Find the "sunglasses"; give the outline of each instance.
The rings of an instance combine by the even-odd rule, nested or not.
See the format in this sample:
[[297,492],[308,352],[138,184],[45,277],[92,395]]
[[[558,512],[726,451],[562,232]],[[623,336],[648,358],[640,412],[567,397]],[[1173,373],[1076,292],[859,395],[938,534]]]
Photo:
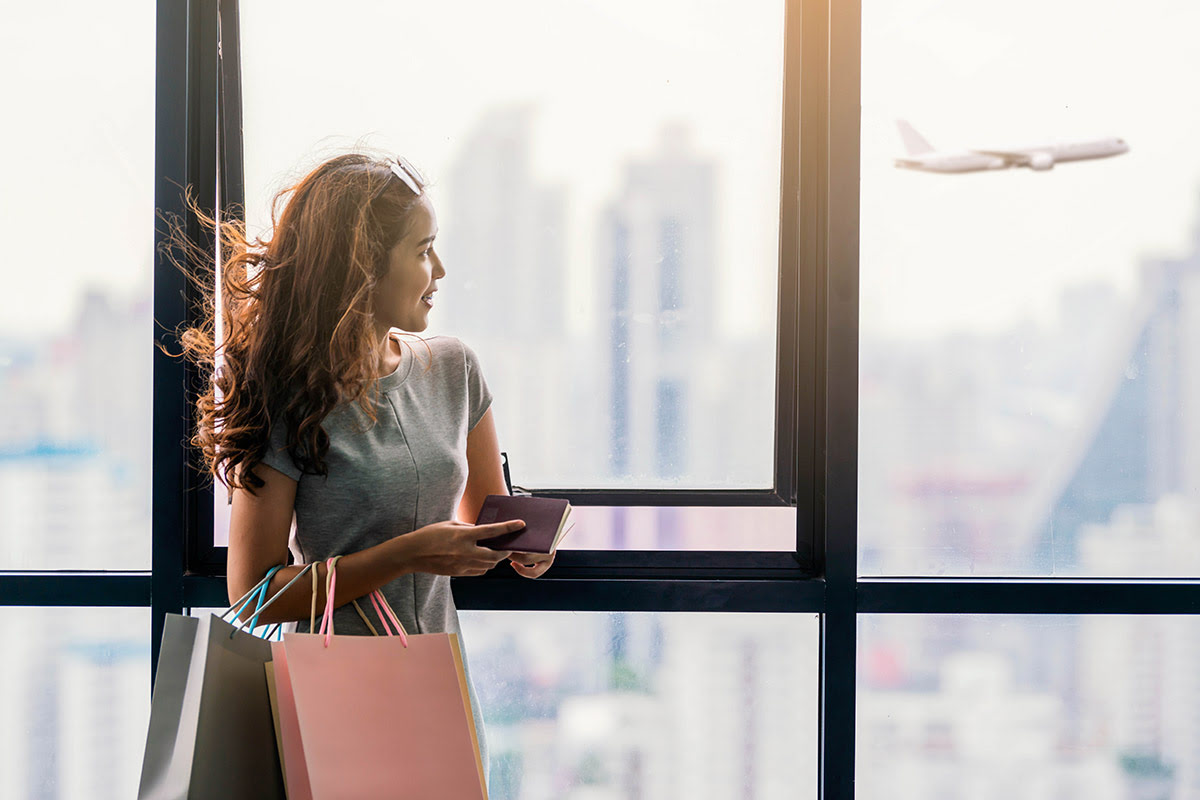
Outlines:
[[391,172],[403,181],[418,197],[422,192],[421,188],[426,182],[417,169],[406,159],[402,156],[396,156],[395,161],[390,164]]

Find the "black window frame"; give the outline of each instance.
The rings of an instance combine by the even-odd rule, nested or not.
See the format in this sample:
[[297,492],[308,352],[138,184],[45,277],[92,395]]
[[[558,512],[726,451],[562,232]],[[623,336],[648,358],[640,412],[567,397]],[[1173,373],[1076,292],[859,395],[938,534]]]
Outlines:
[[[801,258],[793,221],[799,216],[799,129],[797,115],[785,113],[781,139],[780,233],[777,304],[775,427],[772,488],[766,489],[530,489],[534,495],[569,499],[573,505],[679,507],[687,506],[796,507],[796,543],[793,551],[657,551],[566,550],[559,553],[550,579],[597,578],[773,578],[801,581],[819,576],[811,483],[804,478],[817,472],[807,461],[815,457],[813,429],[816,384],[811,371],[815,367],[816,317],[805,313],[796,299],[801,285]],[[196,163],[197,171],[188,175],[202,208],[215,210],[217,196],[223,209],[241,209],[245,200],[240,55],[242,49],[237,0],[209,0],[202,19],[189,29],[189,47],[197,50],[194,81],[187,90],[203,108],[216,109],[216,120],[199,120],[204,131],[188,131],[216,161]],[[190,575],[224,576],[227,551],[213,542],[213,483],[197,469],[186,474],[184,491],[189,507],[186,525],[186,570]],[[799,97],[798,26],[786,25],[783,103],[794,103]],[[469,584],[523,580],[499,571],[479,579],[456,581],[456,595],[489,591]],[[801,0],[783,0],[788,21],[800,17]],[[210,236],[190,226],[188,232],[201,247],[212,247]],[[185,314],[195,313],[195,289],[182,287],[189,302]],[[188,387],[203,387],[203,378],[192,371],[188,373]]]
[[[454,587],[461,608],[518,610],[771,612],[821,615],[817,797],[844,800],[854,797],[856,635],[858,614],[1200,615],[1200,584],[1197,580],[1005,578],[859,578],[857,572],[858,209],[860,8],[858,0],[788,0],[785,125],[793,125],[800,159],[782,181],[796,190],[792,223],[783,230],[781,248],[798,254],[796,285],[783,287],[782,295],[796,298],[800,318],[814,321],[814,348],[798,354],[797,375],[812,376],[812,406],[797,401],[794,408],[812,418],[794,420],[797,486],[806,487],[796,501],[799,514],[814,532],[814,578],[796,578],[799,571],[749,570],[735,563],[737,554],[710,554],[704,568],[662,562],[640,572],[615,574],[611,565],[576,566],[568,577],[516,583],[464,581]],[[186,443],[198,375],[155,348],[153,387],[152,568],[150,572],[0,571],[0,607],[138,607],[151,609],[152,671],[166,613],[226,604],[223,577],[187,571],[184,531],[196,531],[212,501],[188,484],[194,471]],[[216,172],[217,17],[237,14],[232,0],[157,0],[155,206],[184,216],[181,186],[199,187]],[[187,314],[189,299],[187,283],[163,254],[155,260],[153,343],[170,343],[169,333]]]

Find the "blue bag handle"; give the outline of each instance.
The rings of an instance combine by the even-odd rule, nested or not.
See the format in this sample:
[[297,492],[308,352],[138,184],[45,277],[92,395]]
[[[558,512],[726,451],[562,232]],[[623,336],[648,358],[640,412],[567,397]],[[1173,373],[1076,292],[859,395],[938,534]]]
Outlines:
[[[251,602],[255,602],[255,610],[250,622],[249,628],[251,632],[257,625],[257,621],[265,602],[271,579],[283,566],[278,565],[271,568],[260,581],[228,609],[219,616],[223,620],[232,614],[236,620]],[[235,629],[242,629],[245,623],[237,623]],[[231,638],[235,632],[231,631]]]
[[[232,606],[220,616],[224,620],[232,611],[236,619],[242,612],[253,600],[255,604],[254,614],[249,621],[249,631],[257,627],[259,615],[309,570],[314,564],[307,564],[270,600],[266,600],[271,578],[284,566],[280,565],[272,567],[260,581]],[[281,631],[281,624],[277,624],[263,638],[270,639],[273,634]],[[246,621],[236,624],[235,631],[231,631],[231,638],[237,630],[246,630]]]

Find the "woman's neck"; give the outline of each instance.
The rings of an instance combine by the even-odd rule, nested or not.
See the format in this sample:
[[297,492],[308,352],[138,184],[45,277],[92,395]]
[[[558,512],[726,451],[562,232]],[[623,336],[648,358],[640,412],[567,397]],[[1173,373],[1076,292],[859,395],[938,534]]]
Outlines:
[[378,368],[378,377],[383,377],[392,374],[399,366],[402,359],[402,348],[394,335],[390,331],[386,337]]

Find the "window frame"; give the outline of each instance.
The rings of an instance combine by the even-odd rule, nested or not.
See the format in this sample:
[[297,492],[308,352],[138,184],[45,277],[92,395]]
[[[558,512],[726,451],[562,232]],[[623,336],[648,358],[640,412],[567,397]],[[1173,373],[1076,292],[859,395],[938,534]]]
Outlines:
[[[793,551],[648,551],[564,550],[556,559],[553,579],[623,577],[812,579],[819,573],[811,491],[806,491],[816,470],[813,460],[815,385],[811,370],[815,367],[816,328],[814,314],[806,312],[799,298],[801,285],[799,241],[792,221],[799,217],[799,127],[787,108],[798,109],[798,26],[785,24],[800,17],[801,0],[782,0],[785,14],[784,46],[783,117],[781,144],[780,236],[778,269],[774,447],[772,488],[766,489],[698,489],[692,490],[567,488],[530,490],[533,495],[567,499],[574,505],[676,507],[796,507],[796,543]],[[237,0],[208,0],[207,20],[193,30],[198,50],[217,53],[217,63],[198,64],[203,85],[195,87],[207,108],[217,108],[216,132],[218,160],[212,166],[217,171],[191,176],[219,189],[202,197],[202,208],[213,209],[241,209],[245,199],[240,55],[241,47]],[[186,570],[191,575],[224,576],[227,548],[215,545],[211,507],[214,487],[204,474],[188,472],[185,493],[197,503],[187,527]],[[212,247],[211,238],[198,232],[196,242],[204,247]],[[486,576],[492,580],[522,580],[518,575]],[[190,385],[203,385],[193,373]]]
[[[797,352],[797,376],[811,376],[811,404],[797,399],[794,427],[796,462],[798,526],[811,526],[816,578],[804,579],[798,569],[727,567],[742,553],[704,554],[713,571],[681,575],[665,553],[637,574],[628,562],[617,575],[607,565],[575,565],[577,574],[509,584],[488,579],[456,582],[454,596],[463,609],[627,611],[742,611],[821,614],[817,797],[846,800],[854,797],[857,614],[1067,614],[1200,615],[1200,581],[1187,579],[861,578],[857,575],[858,206],[860,11],[859,0],[788,0],[784,119],[800,156],[782,184],[797,187],[790,224],[781,232],[781,250],[796,253],[796,285],[781,285],[781,297],[791,297],[814,331],[812,352]],[[152,569],[148,572],[0,571],[0,607],[150,607],[153,678],[165,614],[226,604],[224,579],[216,573],[188,572],[186,537],[211,515],[211,494],[195,487],[187,439],[198,374],[156,348],[153,365]],[[218,12],[227,20],[237,11],[233,0],[156,0],[156,209],[186,215],[181,188],[215,175],[218,149],[216,133]],[[154,342],[172,350],[170,332],[187,318],[189,287],[161,248],[154,264]],[[167,245],[159,229],[155,244]]]

